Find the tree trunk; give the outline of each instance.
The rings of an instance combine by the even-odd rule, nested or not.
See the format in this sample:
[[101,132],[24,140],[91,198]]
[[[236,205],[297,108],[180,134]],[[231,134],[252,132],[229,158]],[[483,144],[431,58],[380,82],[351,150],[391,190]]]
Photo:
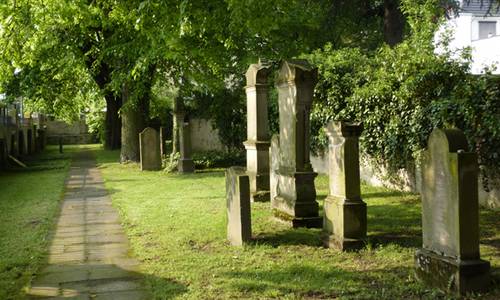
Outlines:
[[180,147],[179,144],[179,129],[182,124],[184,120],[180,120],[179,117],[180,114],[183,114],[183,103],[179,95],[174,98],[172,110],[173,111],[173,115],[172,122],[173,120],[172,139],[172,158],[175,153],[179,152]]
[[121,111],[122,113],[122,125],[121,129],[122,143],[120,159],[122,163],[127,161],[138,162],[140,161],[139,137],[139,133],[143,131],[147,124],[149,100],[150,98],[142,97],[135,103],[131,102],[129,98],[129,92],[128,87],[126,84],[122,91],[123,106]]
[[405,20],[404,16],[401,11],[400,8],[399,0],[384,0],[384,39],[386,43],[392,47],[400,43],[403,39]]
[[121,99],[119,97],[115,97],[112,93],[109,93],[105,96],[106,104],[105,128],[104,145],[105,149],[112,150],[119,149],[121,145],[121,119],[119,113],[122,103]]

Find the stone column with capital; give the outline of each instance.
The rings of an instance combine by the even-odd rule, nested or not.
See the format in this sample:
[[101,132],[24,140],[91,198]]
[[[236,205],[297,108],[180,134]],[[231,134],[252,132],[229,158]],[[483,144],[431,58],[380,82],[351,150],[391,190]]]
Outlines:
[[329,182],[330,192],[324,203],[323,242],[326,247],[335,248],[341,250],[357,250],[363,247],[367,231],[367,215],[366,204],[361,200],[360,181],[359,158],[359,138],[363,130],[362,123],[353,123],[333,121],[327,125],[326,130],[329,140]]
[[270,197],[269,174],[269,148],[270,146],[268,124],[268,108],[267,101],[269,88],[268,79],[271,70],[269,66],[259,61],[259,63],[250,65],[246,73],[247,84],[245,88],[247,97],[247,140],[243,143],[246,149],[247,167],[247,172],[250,182],[250,193],[252,201],[269,201]]
[[279,146],[279,165],[276,177],[276,187],[272,187],[278,195],[271,200],[274,215],[278,218],[289,223],[294,227],[321,227],[322,219],[319,215],[314,182],[317,173],[313,172],[309,157],[310,153],[309,149],[310,137],[309,129],[310,125],[309,117],[313,98],[314,87],[317,81],[317,70],[313,68],[304,59],[294,61],[284,61],[281,65],[277,81],[279,96],[279,119],[280,123]]

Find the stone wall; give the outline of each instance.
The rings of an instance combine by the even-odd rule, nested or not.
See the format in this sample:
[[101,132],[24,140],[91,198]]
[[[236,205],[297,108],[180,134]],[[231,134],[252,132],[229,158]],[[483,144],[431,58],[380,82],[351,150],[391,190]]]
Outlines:
[[[372,163],[369,158],[364,155],[360,156],[360,176],[362,181],[374,186],[381,186],[398,190],[419,193],[421,184],[421,173],[418,166],[414,172],[410,172],[406,170],[400,170],[397,177],[398,181],[396,182],[393,178],[389,178],[387,170],[385,168],[381,167],[374,168]],[[488,192],[484,189],[480,178],[480,181],[478,186],[479,192],[479,202],[482,207],[500,208],[500,179],[496,181],[493,185],[495,188]],[[311,163],[315,172],[323,174],[327,174],[328,170],[328,160],[326,155],[311,155]]]
[[198,118],[191,118],[190,121],[191,144],[193,152],[199,152],[215,150],[224,152],[225,148],[220,139],[218,134],[218,130],[213,128],[211,120],[204,119]]
[[84,120],[83,120],[70,124],[63,121],[46,121],[47,143],[50,144],[59,144],[59,138],[62,137],[63,139],[63,144],[89,144],[95,142],[94,135],[89,134],[87,125]]

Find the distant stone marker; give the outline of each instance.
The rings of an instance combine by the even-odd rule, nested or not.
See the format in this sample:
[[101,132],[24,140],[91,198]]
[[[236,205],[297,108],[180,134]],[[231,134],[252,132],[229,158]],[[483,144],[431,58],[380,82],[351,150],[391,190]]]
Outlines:
[[326,128],[329,139],[329,182],[330,192],[324,203],[324,209],[323,240],[326,247],[336,248],[340,250],[356,250],[362,248],[366,237],[367,227],[367,215],[366,204],[361,200],[359,161],[359,137],[363,130],[363,126],[359,123],[337,122],[330,122]]
[[486,290],[490,282],[489,275],[490,263],[480,259],[479,246],[478,176],[477,154],[464,152],[467,148],[467,142],[464,134],[460,130],[454,129],[443,130],[435,129],[430,136],[428,143],[428,149],[422,165],[422,216],[423,248],[417,251],[415,256],[416,270],[417,277],[429,285],[463,294],[469,292]]
[[231,167],[226,170],[226,188],[227,210],[227,237],[231,244],[235,246],[240,246],[251,240],[251,220],[250,199],[249,178],[244,167]]
[[160,146],[158,133],[155,129],[148,127],[143,130],[139,135],[140,147],[140,163],[142,171],[157,170],[161,170],[161,163]]
[[180,154],[180,158],[178,164],[178,172],[183,173],[193,173],[195,169],[194,163],[191,157],[192,148],[191,143],[190,126],[189,122],[184,121],[184,115],[180,115],[183,117],[178,119],[182,120],[179,123],[179,138]]
[[250,65],[246,73],[246,78],[247,86],[245,87],[247,98],[247,139],[244,143],[246,150],[247,171],[250,181],[250,185],[251,197],[253,201],[269,201],[269,157],[268,153],[270,144],[269,140],[268,117],[268,107],[267,102],[269,86],[268,81],[268,76],[271,71],[269,66],[259,61],[259,63]]
[[159,133],[160,147],[160,153],[161,157],[167,156],[166,155],[166,148],[165,150],[166,144],[166,128],[164,127],[160,127]]
[[317,173],[313,172],[309,157],[310,153],[310,113],[313,97],[314,87],[317,81],[317,70],[312,67],[304,60],[284,61],[281,66],[277,82],[279,97],[279,116],[280,126],[279,149],[280,153],[277,188],[277,196],[271,199],[271,205],[277,218],[288,223],[295,227],[315,227],[320,228],[322,224],[322,216],[320,218],[314,182]]

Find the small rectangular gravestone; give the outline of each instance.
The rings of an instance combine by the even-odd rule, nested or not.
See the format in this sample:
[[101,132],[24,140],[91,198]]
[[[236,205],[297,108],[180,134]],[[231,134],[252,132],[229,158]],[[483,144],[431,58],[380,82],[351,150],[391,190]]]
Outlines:
[[361,200],[359,159],[359,137],[363,131],[363,127],[361,123],[338,122],[333,121],[328,124],[325,129],[329,139],[329,180],[330,192],[324,203],[323,243],[326,247],[335,248],[343,251],[358,250],[364,246],[367,232],[367,215],[366,204]]
[[251,240],[251,220],[250,197],[249,178],[244,167],[231,167],[226,170],[226,188],[227,210],[227,237],[232,246],[240,246]]
[[464,151],[468,148],[466,137],[463,132],[457,129],[435,129],[429,138],[427,151],[424,157],[422,167],[422,216],[423,248],[417,251],[415,256],[416,272],[418,278],[427,284],[447,291],[451,291],[461,294],[472,292],[484,291],[490,283],[489,275],[490,263],[480,259],[479,246],[478,174],[477,154]]
[[157,170],[161,170],[161,160],[159,138],[158,134],[155,129],[148,127],[143,130],[139,135],[140,149],[140,163],[142,171]]

